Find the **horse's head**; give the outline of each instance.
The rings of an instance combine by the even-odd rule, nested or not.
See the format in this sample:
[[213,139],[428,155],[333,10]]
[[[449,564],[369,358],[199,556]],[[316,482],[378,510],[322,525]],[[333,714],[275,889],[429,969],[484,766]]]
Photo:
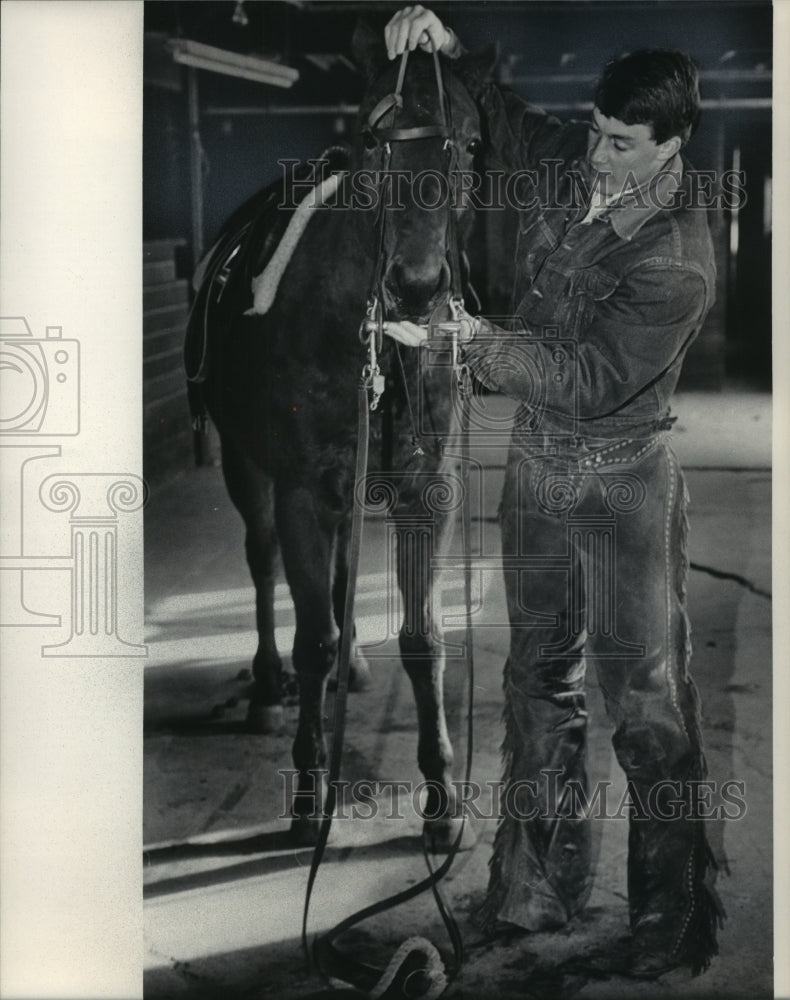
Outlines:
[[433,57],[420,52],[410,53],[398,102],[394,101],[401,60],[388,61],[381,35],[361,23],[354,35],[354,53],[369,82],[360,110],[360,121],[354,158],[360,185],[370,195],[374,191],[379,212],[365,212],[369,220],[377,218],[374,270],[386,317],[424,322],[437,307],[447,302],[451,293],[460,291],[456,260],[460,249],[451,245],[463,241],[471,222],[469,187],[481,141],[480,117],[469,86],[490,70],[494,56],[492,52],[466,57],[460,62],[441,59],[441,84],[437,79]]

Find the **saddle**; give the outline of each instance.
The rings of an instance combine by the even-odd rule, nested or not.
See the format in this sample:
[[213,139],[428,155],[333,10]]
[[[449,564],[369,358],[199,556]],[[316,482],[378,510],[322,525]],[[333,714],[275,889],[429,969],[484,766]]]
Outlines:
[[[351,153],[346,147],[334,146],[322,153],[316,170],[316,160],[300,164],[288,175],[266,186],[242,204],[224,224],[214,244],[196,267],[192,282],[195,295],[186,324],[184,358],[189,405],[194,429],[205,430],[208,414],[202,389],[210,370],[210,331],[228,325],[236,312],[251,312],[260,295],[259,289],[253,299],[253,282],[261,279],[289,230],[292,220],[300,208],[294,197],[294,186],[298,182],[300,191],[304,190],[304,182],[312,180],[316,189],[336,173],[348,169]],[[272,289],[269,281],[271,298],[293,247],[287,249]],[[303,201],[314,198],[311,192]]]

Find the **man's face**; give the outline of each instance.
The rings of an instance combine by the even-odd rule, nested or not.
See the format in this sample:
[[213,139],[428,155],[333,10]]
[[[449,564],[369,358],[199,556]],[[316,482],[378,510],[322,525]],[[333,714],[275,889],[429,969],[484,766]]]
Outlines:
[[601,190],[605,196],[614,196],[635,183],[639,186],[650,180],[677,151],[680,145],[680,139],[672,139],[658,145],[652,137],[652,126],[643,124],[628,125],[615,118],[607,117],[595,106],[589,130],[587,156],[590,165],[601,177]]

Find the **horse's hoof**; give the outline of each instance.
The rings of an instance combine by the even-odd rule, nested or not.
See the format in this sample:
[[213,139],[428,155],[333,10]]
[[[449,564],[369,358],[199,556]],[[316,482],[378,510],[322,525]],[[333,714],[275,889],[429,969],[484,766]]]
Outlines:
[[[363,657],[359,657],[352,660],[349,667],[348,691],[358,693],[366,690],[372,685],[372,675],[367,661]],[[330,692],[336,691],[338,686],[337,676],[332,676],[328,682],[327,687]]]
[[[464,851],[474,849],[477,839],[467,818],[465,822],[461,817],[445,817],[433,820],[425,820],[423,829],[426,837],[430,853],[437,854],[448,854],[451,850]],[[461,833],[461,824],[464,828]]]
[[308,846],[313,847],[317,844],[321,824],[321,820],[310,816],[304,815],[302,816],[294,816],[291,821],[289,838],[294,846]]
[[296,674],[289,672],[282,672],[280,683],[281,697],[284,705],[297,705],[299,702],[299,686]]
[[360,656],[353,659],[350,664],[349,687],[350,691],[357,692],[362,692],[369,688],[372,682],[372,675],[366,659]]
[[250,731],[257,734],[282,735],[285,729],[285,721],[283,705],[265,705],[250,701],[247,716],[247,726]]

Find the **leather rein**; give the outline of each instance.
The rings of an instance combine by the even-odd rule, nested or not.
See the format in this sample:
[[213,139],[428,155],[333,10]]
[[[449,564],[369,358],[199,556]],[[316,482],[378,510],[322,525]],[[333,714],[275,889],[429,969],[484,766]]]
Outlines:
[[[439,329],[450,336],[460,419],[460,451],[464,497],[462,508],[462,532],[466,626],[465,641],[468,693],[466,784],[470,783],[473,745],[473,701],[474,671],[471,620],[471,512],[469,508],[469,399],[471,387],[468,371],[460,361],[458,307],[463,307],[460,264],[454,207],[448,205],[446,252],[450,275],[449,298],[450,321],[444,323],[436,310],[428,329]],[[354,608],[364,522],[364,508],[355,488],[348,552],[348,578],[339,655],[330,766],[323,815],[308,877],[303,910],[302,944],[309,963],[311,955],[307,937],[308,916],[313,886],[326,848],[336,803],[343,747],[352,644],[354,640]],[[312,959],[327,978],[327,959],[355,969],[357,976],[370,982],[372,977],[381,980],[394,973],[388,969],[382,978],[381,972],[336,951],[332,940],[353,925],[431,890],[453,947],[454,968],[444,987],[458,975],[463,961],[463,941],[458,927],[437,885],[449,870],[459,849],[467,818],[464,810],[458,833],[443,862],[434,869],[429,856],[427,833],[423,834],[423,851],[429,875],[421,881],[348,917],[313,942]],[[378,362],[383,344],[383,300],[384,240],[386,221],[383,198],[379,198],[377,225],[377,254],[365,316],[360,327],[360,339],[368,351],[358,385],[358,427],[355,484],[361,484],[367,475],[370,420],[369,413],[376,408],[386,383]],[[438,54],[432,52],[439,102],[439,122],[411,127],[397,127],[394,123],[403,104],[402,92],[408,58],[408,50],[402,56],[395,90],[377,103],[367,118],[365,133],[382,148],[382,174],[389,169],[393,143],[430,138],[444,139],[448,176],[456,153],[455,143]],[[381,120],[392,110],[393,124],[382,128]]]

